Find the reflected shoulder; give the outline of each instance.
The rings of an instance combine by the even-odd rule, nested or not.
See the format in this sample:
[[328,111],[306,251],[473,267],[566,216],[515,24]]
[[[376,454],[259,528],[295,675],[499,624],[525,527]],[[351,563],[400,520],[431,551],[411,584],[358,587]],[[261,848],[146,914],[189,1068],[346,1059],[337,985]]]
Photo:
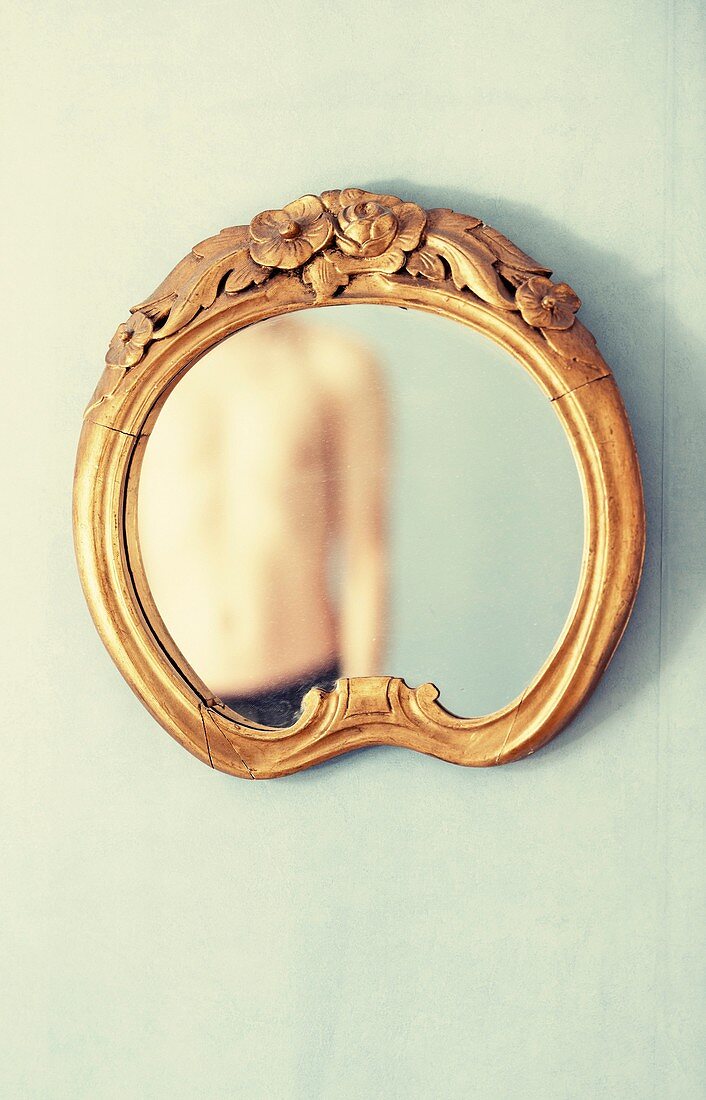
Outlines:
[[370,345],[362,338],[354,334],[323,326],[319,329],[311,327],[310,334],[312,357],[328,388],[344,396],[365,392],[371,396],[383,388],[383,374],[380,362]]

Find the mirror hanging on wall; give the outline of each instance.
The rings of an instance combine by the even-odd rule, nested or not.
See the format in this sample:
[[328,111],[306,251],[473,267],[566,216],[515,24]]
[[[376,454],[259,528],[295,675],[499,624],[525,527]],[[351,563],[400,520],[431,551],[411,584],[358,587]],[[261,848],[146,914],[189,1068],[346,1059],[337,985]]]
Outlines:
[[582,303],[574,288],[473,214],[348,187],[302,196],[198,242],[118,326],[108,346],[103,371],[84,415],[74,482],[74,534],[84,592],[101,637],[126,679],[164,729],[205,764],[245,779],[280,777],[370,744],[399,745],[472,768],[510,763],[536,751],[565,727],[592,693],[623,634],[639,584],[646,539],[639,463],[620,391],[592,335],[577,317]]

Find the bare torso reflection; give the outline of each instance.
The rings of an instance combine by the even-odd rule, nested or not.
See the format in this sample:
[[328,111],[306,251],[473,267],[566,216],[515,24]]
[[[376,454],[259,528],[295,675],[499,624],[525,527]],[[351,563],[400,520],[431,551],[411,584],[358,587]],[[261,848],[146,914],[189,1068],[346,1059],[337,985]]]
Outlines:
[[378,366],[364,345],[330,329],[287,318],[252,327],[215,348],[176,386],[159,416],[145,453],[139,492],[139,533],[146,572],[156,605],[176,644],[210,690],[246,717],[266,725],[286,725],[295,720],[303,696],[312,685],[330,688],[337,677],[378,674],[383,658],[386,587],[386,408]]

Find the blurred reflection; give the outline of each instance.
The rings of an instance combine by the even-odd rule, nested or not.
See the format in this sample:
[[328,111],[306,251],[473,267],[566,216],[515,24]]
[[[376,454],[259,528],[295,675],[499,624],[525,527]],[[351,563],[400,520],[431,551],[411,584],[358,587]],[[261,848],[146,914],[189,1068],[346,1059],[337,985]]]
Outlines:
[[158,418],[144,456],[138,502],[140,535],[148,583],[169,633],[202,681],[237,712],[264,725],[290,725],[309,686],[330,687],[337,675],[396,675],[415,685],[431,680],[440,688],[442,705],[457,715],[483,714],[511,702],[530,682],[562,630],[579,579],[583,542],[583,499],[573,455],[553,405],[504,349],[466,327],[429,313],[359,305],[317,310],[256,324],[212,349],[174,388]]
[[139,531],[144,564],[155,602],[174,641],[208,687],[238,713],[264,725],[287,726],[295,720],[304,694],[313,685],[331,688],[337,677],[373,675],[383,670],[387,573],[386,525],[388,411],[378,366],[364,341],[325,326],[285,317],[257,325],[230,338],[200,361],[174,389],[158,418],[145,454],[139,492]]

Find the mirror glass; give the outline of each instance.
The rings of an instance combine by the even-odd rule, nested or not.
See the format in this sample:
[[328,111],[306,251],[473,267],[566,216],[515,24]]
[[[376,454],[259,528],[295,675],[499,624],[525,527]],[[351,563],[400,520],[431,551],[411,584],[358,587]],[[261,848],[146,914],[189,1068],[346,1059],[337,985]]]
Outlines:
[[263,322],[233,335],[198,361],[169,394],[146,447],[139,487],[137,523],[146,575],[160,615],[180,651],[213,693],[253,723],[281,727],[295,722],[303,696],[313,685],[330,689],[338,676],[396,675],[412,686],[431,680],[440,690],[440,705],[461,716],[483,715],[513,700],[536,674],[560,634],[577,588],[583,543],[583,507],[578,474],[566,436],[550,402],[513,358],[482,335],[445,318],[416,311],[357,304],[307,311]]

